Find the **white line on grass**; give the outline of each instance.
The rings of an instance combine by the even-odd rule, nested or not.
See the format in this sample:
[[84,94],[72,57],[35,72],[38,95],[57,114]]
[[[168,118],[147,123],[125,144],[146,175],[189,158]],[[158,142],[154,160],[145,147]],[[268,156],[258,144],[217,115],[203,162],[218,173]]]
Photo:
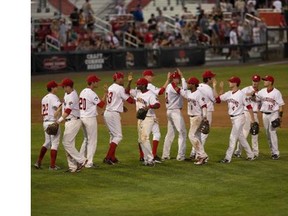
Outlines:
[[283,64],[288,63],[288,61],[281,61],[279,62],[275,62],[269,63],[261,64],[257,65],[261,67],[271,65]]

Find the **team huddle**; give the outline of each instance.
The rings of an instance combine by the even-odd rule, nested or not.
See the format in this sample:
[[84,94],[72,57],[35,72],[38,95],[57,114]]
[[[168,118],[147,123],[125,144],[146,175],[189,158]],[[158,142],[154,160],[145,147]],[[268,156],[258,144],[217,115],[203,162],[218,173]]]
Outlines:
[[[240,157],[244,148],[247,158],[250,162],[259,156],[258,140],[259,124],[257,112],[262,112],[263,123],[271,153],[271,158],[277,160],[280,156],[276,129],[280,126],[283,114],[283,107],[284,103],[281,93],[274,86],[274,79],[271,75],[263,77],[264,88],[260,90],[259,85],[261,77],[254,74],[251,79],[253,85],[240,89],[241,78],[233,76],[228,80],[230,91],[224,92],[224,82],[218,84],[215,78],[216,74],[208,70],[202,74],[203,80],[202,84],[196,77],[191,77],[186,80],[179,68],[176,71],[167,74],[167,79],[162,87],[158,88],[152,84],[154,75],[152,70],[145,70],[142,77],[137,80],[135,89],[130,87],[133,79],[132,73],[128,75],[128,84],[124,88],[124,73],[116,72],[113,76],[113,84],[108,87],[104,86],[105,93],[101,99],[94,91],[100,80],[96,75],[87,76],[87,87],[82,90],[79,96],[74,88],[74,82],[70,79],[65,77],[59,85],[54,80],[46,84],[48,94],[42,98],[42,107],[43,125],[45,136],[45,141],[41,148],[39,156],[33,167],[40,169],[42,161],[48,149],[50,149],[50,170],[57,170],[61,169],[56,164],[57,151],[60,141],[60,122],[65,122],[62,140],[68,163],[68,172],[78,172],[82,169],[95,167],[93,160],[97,147],[98,128],[97,123],[97,107],[105,109],[103,117],[110,136],[109,147],[103,163],[113,166],[119,162],[115,152],[122,139],[121,112],[127,112],[124,102],[136,105],[139,154],[140,161],[146,166],[153,166],[171,158],[170,153],[171,147],[176,134],[178,134],[178,150],[176,158],[178,161],[193,160],[195,165],[202,165],[208,162],[209,157],[205,151],[205,144],[209,134],[215,104],[226,101],[228,106],[228,114],[231,120],[232,128],[229,139],[229,146],[224,157],[219,163],[230,163],[233,156]],[[161,136],[158,120],[154,109],[159,109],[161,105],[158,99],[161,94],[165,95],[166,114],[168,122],[166,135],[164,140],[162,157],[157,156],[158,147]],[[185,158],[186,152],[186,142],[187,132],[182,112],[183,100],[187,100],[187,112],[190,122],[190,127],[188,133],[188,138],[192,146],[190,158]],[[75,138],[82,126],[84,136],[80,151],[75,147]],[[65,93],[63,103],[56,95],[58,86],[62,86]],[[251,147],[246,139],[251,133]],[[152,133],[152,146],[149,140]],[[55,126],[56,130],[50,130]]]

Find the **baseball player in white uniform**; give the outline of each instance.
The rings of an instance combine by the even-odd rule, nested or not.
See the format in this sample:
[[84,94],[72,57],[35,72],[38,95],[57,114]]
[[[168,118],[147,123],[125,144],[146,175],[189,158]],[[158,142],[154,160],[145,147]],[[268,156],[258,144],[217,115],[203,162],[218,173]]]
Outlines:
[[158,124],[156,120],[156,115],[154,109],[158,109],[160,108],[160,104],[158,99],[156,95],[151,91],[147,89],[148,84],[148,80],[144,78],[139,78],[136,83],[137,85],[137,89],[131,89],[130,92],[131,95],[136,98],[136,111],[137,111],[141,108],[148,110],[146,117],[144,120],[138,120],[138,142],[140,143],[144,156],[144,165],[149,166],[154,166],[155,162],[153,152],[151,148],[150,141],[150,134],[155,126],[155,124],[159,125]]
[[54,135],[48,135],[45,131],[48,126],[56,121],[57,116],[55,116],[56,111],[61,105],[61,103],[59,99],[56,95],[58,87],[58,84],[54,81],[49,81],[46,86],[47,88],[48,94],[43,97],[41,103],[41,112],[43,119],[43,127],[45,135],[45,141],[41,148],[39,156],[37,161],[34,165],[35,168],[40,169],[41,167],[42,159],[44,158],[45,154],[47,151],[47,149],[50,149],[50,163],[49,170],[58,170],[61,168],[55,165],[57,154],[57,150],[59,145],[60,137],[60,128],[59,128],[57,133],[54,137]]
[[124,101],[126,101],[131,104],[135,103],[135,100],[129,96],[130,86],[131,82],[133,78],[131,76],[131,80],[128,79],[129,83],[128,85],[129,87],[125,90],[123,86],[124,82],[124,74],[120,72],[116,72],[113,76],[114,83],[110,87],[109,85],[106,101],[106,108],[104,113],[104,117],[105,123],[109,131],[110,137],[110,146],[106,156],[103,161],[105,163],[111,165],[118,163],[118,159],[116,158],[115,153],[117,147],[122,139],[123,135],[122,136],[121,118],[120,113],[124,112],[123,111],[123,107]]
[[275,160],[279,159],[280,155],[280,153],[278,149],[278,140],[277,136],[276,129],[271,126],[271,122],[278,118],[282,119],[283,113],[283,107],[285,104],[283,100],[282,95],[278,89],[274,88],[273,83],[274,85],[274,77],[268,75],[261,79],[264,80],[264,87],[266,87],[262,89],[257,93],[256,94],[258,100],[259,98],[261,105],[260,111],[262,112],[263,122],[269,145],[271,152],[271,158]]
[[97,145],[97,139],[98,135],[97,130],[98,130],[97,125],[97,120],[96,116],[98,115],[97,106],[103,108],[105,104],[106,94],[104,96],[101,100],[98,96],[93,90],[98,87],[98,82],[101,80],[97,76],[93,75],[87,76],[87,82],[88,86],[81,91],[79,99],[80,117],[83,127],[84,139],[80,150],[80,154],[88,159],[88,163],[84,166],[87,168],[92,168],[96,166],[93,163],[93,159],[96,151]]
[[65,78],[60,85],[63,86],[65,92],[64,99],[64,103],[62,107],[62,116],[57,120],[58,124],[65,120],[65,128],[63,136],[63,140],[62,140],[64,148],[66,152],[67,160],[69,169],[66,171],[71,172],[78,172],[87,164],[88,160],[82,155],[78,151],[75,146],[75,139],[78,132],[82,124],[80,118],[79,103],[79,99],[78,95],[76,91],[73,87],[74,83],[71,79]]
[[177,72],[172,73],[170,76],[171,83],[167,87],[165,91],[166,104],[167,112],[168,123],[167,128],[167,133],[165,137],[163,149],[162,160],[166,160],[170,159],[170,152],[171,146],[175,136],[175,129],[179,133],[178,142],[178,153],[176,158],[179,162],[185,160],[186,144],[186,136],[187,134],[184,120],[182,115],[181,110],[183,106],[183,98],[180,94],[181,89],[177,86],[182,80],[182,87],[187,84],[181,73],[178,69]]
[[[215,99],[213,90],[212,86],[214,78],[217,75],[212,72],[213,71],[207,70],[202,74],[203,82],[204,83],[200,83],[197,89],[203,94],[204,94],[206,103],[207,103],[207,119],[209,123],[209,124],[211,128],[212,120],[212,115],[214,111],[214,103],[216,102]],[[201,133],[201,142],[203,146],[205,145],[208,135],[209,134],[205,134]],[[190,154],[190,158],[193,159],[195,159],[195,150],[193,147],[192,150]]]
[[[228,107],[228,113],[230,117],[232,124],[232,129],[230,134],[229,145],[228,149],[227,149],[225,158],[219,162],[224,163],[230,163],[232,158],[233,152],[235,148],[237,139],[243,147],[246,152],[247,156],[247,160],[255,160],[254,155],[243,133],[243,129],[245,122],[244,109],[245,105],[249,111],[252,121],[252,123],[255,122],[252,107],[249,102],[245,101],[245,94],[238,88],[241,82],[240,78],[236,77],[232,77],[228,80],[229,82],[229,87],[231,90],[219,96],[216,90],[216,81],[212,84],[215,91],[216,99],[216,103],[220,103],[222,101],[227,101]],[[223,82],[220,83],[221,92],[223,92]]]
[[[258,116],[257,114],[259,110],[260,105],[259,101],[257,101],[255,96],[252,96],[252,93],[257,92],[258,92],[259,84],[261,77],[258,75],[253,75],[251,79],[253,84],[242,89],[242,92],[245,94],[246,98],[245,100],[251,104],[255,121],[259,123]],[[250,130],[251,122],[250,114],[246,106],[244,109],[245,123],[243,129],[243,133],[247,140]],[[256,158],[257,157],[259,156],[258,140],[258,134],[256,135],[251,135],[252,150]],[[241,157],[242,150],[242,146],[237,141],[237,146],[235,152],[234,151],[234,156],[239,157]]]
[[201,142],[201,132],[198,130],[202,120],[204,119],[207,120],[207,106],[205,98],[205,96],[202,92],[197,89],[199,84],[199,80],[194,77],[192,77],[188,79],[187,84],[187,89],[189,90],[180,90],[181,95],[185,98],[186,98],[188,102],[187,105],[187,109],[188,115],[190,119],[190,129],[188,135],[190,141],[195,150],[196,154],[196,158],[197,160],[193,163],[196,165],[201,165],[206,163],[208,159],[208,155],[206,153],[204,149],[204,145]]
[[[148,84],[147,89],[154,93],[156,96],[161,95],[164,93],[166,88],[169,83],[169,81],[170,73],[168,73],[167,79],[163,86],[160,88],[157,87],[152,84],[152,82],[154,78],[154,74],[152,70],[147,70],[143,71],[143,76],[148,82]],[[152,131],[153,136],[152,147],[152,151],[154,158],[155,161],[160,162],[161,160],[161,159],[158,155],[157,157],[157,152],[159,141],[161,137],[158,120],[155,117],[155,123],[153,124]],[[144,155],[140,145],[140,143],[139,142],[140,160],[141,161],[145,160],[144,159]]]

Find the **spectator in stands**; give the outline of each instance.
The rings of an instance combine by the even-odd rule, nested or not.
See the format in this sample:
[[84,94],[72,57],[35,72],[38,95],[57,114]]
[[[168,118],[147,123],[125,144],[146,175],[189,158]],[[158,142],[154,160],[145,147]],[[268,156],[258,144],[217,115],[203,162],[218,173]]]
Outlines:
[[59,39],[59,35],[60,25],[58,20],[56,19],[54,19],[51,24],[50,26],[51,32],[51,36],[57,39]]
[[235,6],[236,12],[238,12],[243,13],[245,9],[245,1],[243,0],[236,0],[235,2]]
[[76,7],[75,6],[74,10],[70,15],[70,17],[69,17],[72,23],[72,27],[76,29],[80,28],[79,27],[79,17],[78,8]]
[[90,3],[90,0],[85,0],[85,2],[82,6],[82,8],[85,19],[89,16],[89,12],[90,13],[94,14],[94,9],[93,11],[92,7]]
[[136,23],[137,26],[137,23],[142,23],[144,20],[144,16],[143,14],[141,5],[140,4],[138,5],[137,6],[133,13],[134,19]]
[[160,21],[163,17],[163,13],[161,9],[160,11],[159,7],[157,10],[158,14],[156,18],[157,23],[160,22]]
[[253,15],[254,15],[256,11],[255,8],[256,4],[256,0],[248,0],[246,6],[248,14],[249,13]]
[[252,30],[253,34],[253,43],[255,44],[259,44],[260,42],[260,27],[259,27],[257,22],[255,22],[255,24]]
[[86,19],[87,30],[92,32],[94,29],[95,19],[92,13],[90,11]]
[[273,8],[274,10],[272,11],[277,12],[282,12],[282,2],[279,0],[274,0],[273,3]]
[[167,31],[167,25],[163,17],[158,23],[157,25],[157,29],[160,34],[162,33],[166,33]]
[[199,20],[199,25],[201,32],[203,32],[205,34],[209,35],[209,21],[206,14],[203,14],[202,18]]
[[59,35],[59,40],[61,44],[61,45],[65,45],[67,42],[67,36],[68,26],[66,24],[66,19],[64,18],[60,20]]
[[86,22],[85,17],[83,11],[83,9],[80,9],[79,12],[79,26],[80,30],[83,30],[85,26]]
[[123,1],[120,1],[116,6],[115,8],[117,16],[118,15],[125,15],[126,13],[126,9],[125,5]]
[[[231,26],[231,30],[229,36],[230,41],[230,45],[238,45],[237,31],[237,27],[235,24]],[[226,57],[229,59],[238,58],[237,47],[231,47],[230,50],[230,55]]]
[[154,30],[156,30],[157,25],[157,21],[154,14],[152,12],[151,16],[148,21],[148,29],[149,31]]
[[221,10],[222,12],[226,12],[227,10],[227,5],[226,0],[221,0],[220,5]]
[[109,32],[106,36],[106,38],[105,38],[108,43],[109,41],[109,46],[111,49],[115,49],[119,48],[120,44],[119,45],[119,40],[117,38],[113,33],[114,32]]

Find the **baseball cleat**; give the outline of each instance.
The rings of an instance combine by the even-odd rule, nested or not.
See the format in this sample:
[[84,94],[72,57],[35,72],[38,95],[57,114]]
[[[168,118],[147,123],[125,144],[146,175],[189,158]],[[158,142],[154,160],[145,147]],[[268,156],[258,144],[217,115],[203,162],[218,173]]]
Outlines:
[[114,164],[119,163],[121,162],[116,158],[113,160],[111,160]]
[[184,161],[185,159],[185,157],[177,157],[177,161]]
[[113,161],[110,159],[104,158],[103,163],[105,163],[109,165],[114,165]]
[[154,167],[155,165],[154,161],[150,161],[152,162],[144,162],[143,165],[145,166]]
[[168,157],[162,157],[161,159],[162,161],[169,160],[170,160],[170,159],[169,155]]
[[192,160],[196,159],[196,155],[194,154],[192,154],[192,156],[191,154],[189,158]]
[[274,154],[270,157],[274,160],[277,160],[281,157],[279,155],[275,154]]
[[225,159],[220,160],[219,163],[230,163],[230,161],[224,158]]
[[202,165],[206,163],[207,163],[208,159],[208,157],[203,157],[205,158],[200,158],[195,162],[193,163],[196,165]]
[[54,171],[62,169],[60,167],[55,165],[55,167],[53,167],[49,166],[49,170],[54,170]]
[[246,160],[251,161],[255,160],[257,158],[254,156],[252,157],[247,157]]
[[161,158],[156,155],[153,160],[155,163],[162,163],[161,160]]
[[[75,168],[71,169],[73,168],[69,168],[65,171],[63,172],[66,173],[73,173],[78,172],[77,169],[78,168]],[[80,170],[79,169],[79,171],[80,171]]]
[[232,154],[237,158],[241,158],[241,154],[236,153]]
[[41,163],[40,165],[37,161],[34,165],[35,168],[37,169],[41,169]]
[[75,171],[79,171],[84,168],[88,161],[87,158],[83,163],[79,164],[78,163],[77,170]]
[[139,161],[144,162],[144,158],[140,157]]

